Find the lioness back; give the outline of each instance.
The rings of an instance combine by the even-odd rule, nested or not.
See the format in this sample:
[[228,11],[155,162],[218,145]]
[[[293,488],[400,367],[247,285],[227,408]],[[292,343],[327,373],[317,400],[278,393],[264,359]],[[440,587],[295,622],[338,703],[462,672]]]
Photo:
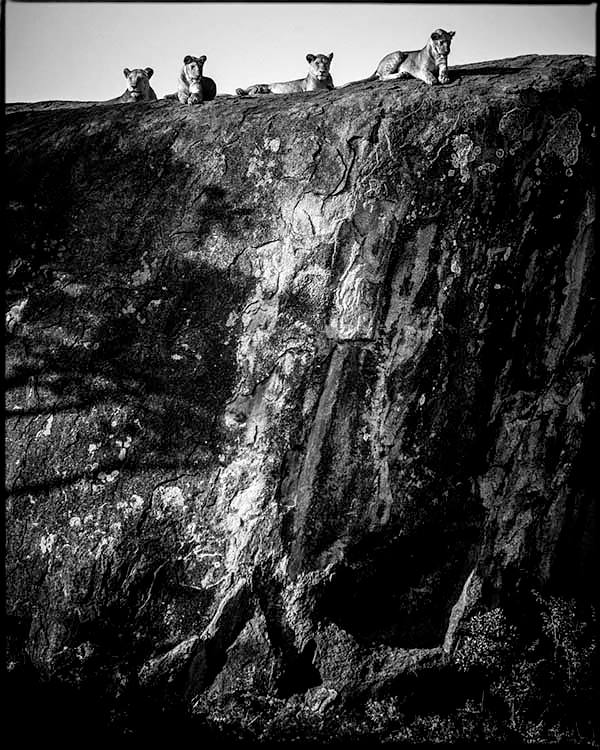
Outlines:
[[309,91],[328,90],[335,89],[330,71],[330,67],[333,56],[333,51],[330,55],[318,54],[319,55],[307,54],[306,58],[309,64],[309,70],[306,78],[283,82],[279,82],[267,84],[258,84],[251,86],[247,89],[237,88],[236,93],[240,96],[250,96],[267,93],[276,94],[282,94],[299,93]]

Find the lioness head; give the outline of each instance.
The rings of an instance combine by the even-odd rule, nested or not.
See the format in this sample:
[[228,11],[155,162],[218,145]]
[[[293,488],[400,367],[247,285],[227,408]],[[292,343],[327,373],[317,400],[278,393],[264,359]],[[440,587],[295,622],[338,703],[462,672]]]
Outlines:
[[430,35],[430,42],[436,55],[446,56],[450,53],[451,41],[456,32],[454,31],[448,32],[442,29],[437,29]]
[[329,75],[331,61],[333,57],[333,51],[329,56],[321,54],[315,55],[311,54],[307,54],[306,57],[313,75],[319,80],[326,80]]
[[148,67],[144,69],[137,69],[131,70],[127,68],[124,68],[123,72],[127,82],[127,88],[131,96],[136,99],[147,99],[150,87],[149,80],[153,74],[153,69]]
[[190,55],[186,55],[183,60],[184,67],[183,71],[191,93],[200,93],[200,89],[203,70],[203,66],[207,58],[203,55],[199,57],[195,57]]

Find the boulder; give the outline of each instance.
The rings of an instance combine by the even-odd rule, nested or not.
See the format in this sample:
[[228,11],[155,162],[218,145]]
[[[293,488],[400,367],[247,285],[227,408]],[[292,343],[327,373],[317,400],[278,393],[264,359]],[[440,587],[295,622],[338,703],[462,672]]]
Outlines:
[[6,306],[6,594],[10,638],[9,667],[113,697],[149,690],[194,701],[210,690],[244,689],[328,700],[383,692],[406,672],[442,664],[468,611],[513,601],[533,589],[586,597],[592,591],[594,368],[594,216],[595,60],[585,56],[529,56],[454,68],[449,86],[425,87],[420,81],[371,82],[329,92],[238,99],[224,97],[191,109],[163,100],[136,107],[8,105],[5,119],[8,251]]

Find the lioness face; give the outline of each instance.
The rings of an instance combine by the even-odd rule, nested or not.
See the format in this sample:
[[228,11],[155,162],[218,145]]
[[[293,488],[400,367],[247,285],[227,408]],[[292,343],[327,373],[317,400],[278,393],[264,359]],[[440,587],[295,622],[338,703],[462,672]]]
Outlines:
[[309,63],[313,75],[319,80],[324,80],[328,78],[330,70],[331,61],[333,57],[333,52],[329,56],[321,54],[315,55],[309,54],[305,57]]
[[442,29],[438,29],[432,33],[430,39],[436,55],[446,56],[450,53],[451,41],[455,33],[454,31],[448,32]]
[[123,72],[125,77],[126,77],[128,90],[133,98],[146,98],[148,92],[150,87],[149,79],[153,74],[152,68],[130,70],[126,67]]
[[203,66],[207,58],[203,54],[200,58],[188,55],[184,59],[184,64],[185,76],[190,84],[198,84],[202,77],[203,70]]

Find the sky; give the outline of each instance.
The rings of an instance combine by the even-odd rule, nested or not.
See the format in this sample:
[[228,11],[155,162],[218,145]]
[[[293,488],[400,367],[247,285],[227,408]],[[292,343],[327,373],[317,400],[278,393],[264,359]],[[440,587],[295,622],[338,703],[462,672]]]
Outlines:
[[306,54],[334,53],[331,71],[336,86],[371,75],[384,54],[397,50],[420,50],[436,27],[456,31],[449,60],[450,66],[494,60],[526,54],[596,54],[596,4],[509,4],[353,3],[115,2],[23,2],[8,0],[3,5],[5,32],[5,103],[53,100],[100,101],[118,96],[126,89],[123,68],[154,68],[151,84],[159,98],[175,91],[184,55],[207,56],[204,73],[216,80],[218,93],[234,93],[236,87],[303,78],[307,72]]

